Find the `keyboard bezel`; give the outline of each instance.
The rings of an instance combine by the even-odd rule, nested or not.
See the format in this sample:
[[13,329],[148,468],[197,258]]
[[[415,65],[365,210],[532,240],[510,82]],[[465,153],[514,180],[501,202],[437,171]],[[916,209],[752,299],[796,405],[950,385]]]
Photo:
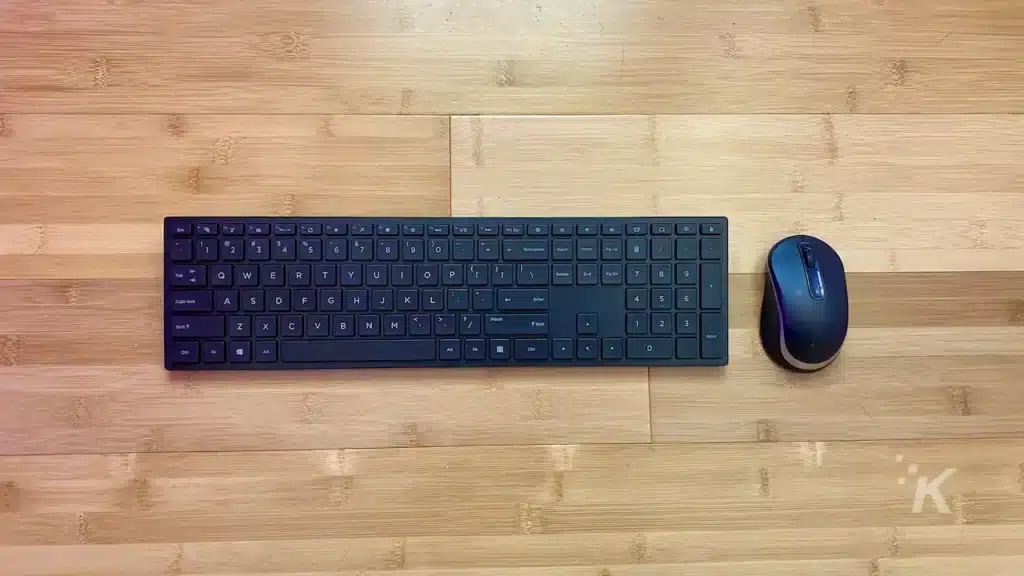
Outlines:
[[[167,371],[276,371],[386,368],[535,367],[607,367],[615,366],[673,367],[727,366],[729,362],[729,259],[728,218],[724,216],[629,216],[585,217],[581,216],[495,217],[354,216],[350,217],[323,216],[168,216],[164,218],[163,275],[163,294],[164,364]],[[596,224],[598,228],[595,238],[610,237],[601,234],[600,224],[617,223],[623,225],[623,233],[614,237],[629,238],[625,225],[643,221],[649,226],[645,237],[650,238],[650,225],[661,223],[675,224],[681,221],[698,225],[709,223],[720,225],[724,251],[721,261],[723,270],[721,318],[726,328],[725,357],[716,359],[686,359],[646,360],[625,358],[625,350],[621,360],[607,360],[600,358],[589,360],[575,358],[560,360],[550,357],[546,360],[492,360],[489,356],[482,360],[467,360],[462,353],[459,360],[433,360],[410,362],[347,362],[285,363],[279,360],[272,363],[260,363],[253,360],[248,363],[204,363],[201,358],[197,364],[170,363],[173,342],[171,321],[172,313],[169,300],[171,266],[181,263],[171,260],[169,250],[172,240],[182,237],[173,235],[173,227],[178,224],[192,224],[192,239],[199,238],[195,225],[201,223],[241,223],[245,229],[248,224],[267,223],[272,232],[260,237],[274,238],[271,224],[279,223],[311,223],[348,225],[348,233],[337,238],[350,238],[352,224],[367,224],[394,223],[398,225],[398,234],[393,238],[402,238],[401,224],[424,224],[424,234],[410,237],[431,238],[426,229],[430,224],[448,224],[449,228],[448,238],[459,238],[452,233],[455,224],[499,225],[498,239],[506,236],[500,231],[503,224],[524,224],[524,234],[515,238],[531,238],[525,232],[525,224],[544,223],[549,225],[548,238],[557,238],[553,233],[553,224]],[[393,340],[456,339],[464,342],[467,337],[430,335],[419,337],[398,337]],[[624,263],[680,262],[678,260],[654,261],[649,256],[644,260],[618,260]],[[467,338],[488,340],[489,336],[481,335]],[[279,343],[288,338],[279,336],[273,339]],[[356,263],[376,263],[381,261],[375,259]],[[250,263],[247,258],[232,264]],[[295,239],[304,237],[296,229]],[[675,340],[679,334],[664,335]],[[563,237],[580,238],[579,233]],[[372,235],[362,237],[377,238],[375,230]],[[314,237],[331,237],[324,233]],[[629,312],[623,304],[622,314]],[[700,345],[700,333],[698,328],[697,341]],[[649,289],[653,286],[648,282],[644,287]],[[328,341],[334,337],[317,338]],[[258,338],[247,338],[253,343]],[[380,336],[372,339],[390,339]],[[515,336],[504,337],[511,341]],[[343,262],[353,262],[351,257]],[[494,262],[474,261],[489,264]],[[573,288],[582,288],[574,283]]]

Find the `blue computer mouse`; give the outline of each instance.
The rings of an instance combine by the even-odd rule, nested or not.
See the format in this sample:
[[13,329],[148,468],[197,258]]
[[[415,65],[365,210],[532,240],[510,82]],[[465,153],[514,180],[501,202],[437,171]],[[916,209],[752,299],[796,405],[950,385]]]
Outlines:
[[847,335],[849,310],[848,294],[843,262],[837,253],[825,242],[813,236],[798,235],[785,238],[774,245],[768,254],[765,284],[761,315],[761,338],[765,351],[772,360],[786,369],[801,372],[814,372],[824,368],[835,360]]

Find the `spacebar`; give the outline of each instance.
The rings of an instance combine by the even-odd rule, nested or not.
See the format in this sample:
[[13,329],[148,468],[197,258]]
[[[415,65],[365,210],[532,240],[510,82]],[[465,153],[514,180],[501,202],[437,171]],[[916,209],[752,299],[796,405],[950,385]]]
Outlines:
[[434,360],[436,356],[436,342],[432,340],[359,340],[329,341],[322,340],[318,341],[284,341],[281,345],[281,361],[286,362],[389,362]]

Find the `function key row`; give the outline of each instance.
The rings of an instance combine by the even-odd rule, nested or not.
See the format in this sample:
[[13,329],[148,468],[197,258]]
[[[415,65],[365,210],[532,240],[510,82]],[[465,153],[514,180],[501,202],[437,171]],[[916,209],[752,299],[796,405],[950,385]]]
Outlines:
[[391,224],[387,223],[371,224],[276,223],[199,223],[194,226],[190,223],[177,223],[172,226],[172,235],[177,236],[190,236],[194,234],[201,236],[268,236],[272,234],[278,236],[321,236],[342,236],[350,234],[354,236],[418,236],[475,236],[547,236],[551,234],[558,236],[618,236],[624,233],[631,236],[652,235],[695,235],[699,232],[704,235],[720,235],[721,227],[714,223],[702,223],[699,227],[693,223],[631,223],[624,225],[612,223],[604,224],[559,224],[551,225],[543,223],[521,224],[452,224]]

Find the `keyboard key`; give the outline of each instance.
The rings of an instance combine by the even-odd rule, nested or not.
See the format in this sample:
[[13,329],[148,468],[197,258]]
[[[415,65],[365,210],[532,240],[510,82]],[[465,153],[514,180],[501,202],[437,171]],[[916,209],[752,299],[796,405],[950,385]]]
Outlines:
[[490,289],[479,289],[473,291],[473,300],[472,309],[478,311],[491,311],[494,307],[494,290]]
[[721,233],[720,228],[717,224],[711,223],[703,223],[700,228],[701,234],[708,235],[717,235]]
[[627,341],[627,358],[632,359],[672,359],[674,350],[674,343],[672,338],[629,338]]
[[272,363],[277,361],[277,341],[256,341],[254,360],[259,363]]
[[671,334],[673,330],[673,319],[671,313],[653,313],[651,316],[651,334]]
[[447,236],[449,233],[449,225],[445,224],[432,224],[426,226],[428,236]]
[[324,224],[324,232],[329,236],[341,236],[347,234],[348,228],[347,224],[330,224]]
[[464,344],[464,358],[468,360],[486,360],[486,341],[482,339],[467,339]]
[[373,226],[369,224],[363,223],[353,224],[350,226],[351,234],[354,236],[373,236]]
[[623,253],[623,245],[621,239],[613,238],[607,238],[601,240],[601,260],[621,260]]
[[673,243],[671,238],[663,237],[651,238],[650,255],[651,260],[669,260],[673,258]]
[[602,346],[602,351],[601,358],[607,360],[617,360],[622,358],[622,338],[604,338],[601,340]]
[[293,223],[275,223],[273,226],[273,234],[276,236],[292,236],[296,234],[296,225]]
[[552,353],[552,357],[557,360],[570,360],[573,358],[574,350],[574,343],[572,338],[557,338],[553,340]]
[[403,236],[422,236],[424,233],[424,226],[420,224],[406,224],[402,226],[402,232]]
[[549,341],[546,339],[525,339],[517,338],[514,342],[514,356],[516,360],[547,360],[549,357]]
[[577,334],[586,335],[591,335],[598,334],[598,326],[599,318],[597,314],[581,314],[577,314]]
[[598,240],[595,238],[581,238],[576,240],[576,258],[579,260],[598,260]]
[[701,308],[708,309],[716,309],[722,307],[722,300],[723,296],[722,291],[722,265],[718,263],[701,263]]
[[722,239],[717,237],[712,238],[702,238],[700,244],[701,259],[709,260],[713,259],[717,260],[722,258],[724,254],[724,245]]
[[251,360],[251,344],[247,341],[231,341],[228,345],[228,361],[234,363],[249,363]]
[[377,225],[376,232],[378,236],[394,236],[398,235],[398,228],[397,224],[391,223],[382,223]]
[[215,223],[200,223],[196,225],[196,234],[202,236],[216,236],[219,232],[219,225]]
[[176,265],[171,267],[171,285],[185,287],[198,287],[205,286],[207,281],[206,275],[207,271],[207,267],[203,265],[182,266]]
[[598,285],[598,265],[593,263],[582,263],[577,265],[577,283],[580,285]]
[[675,307],[679,309],[689,310],[693,310],[697,309],[697,293],[696,289],[682,288],[678,288],[675,292]]
[[298,226],[300,235],[306,236],[317,235],[322,234],[322,225],[318,223],[302,223]]
[[212,238],[202,238],[196,241],[196,258],[200,261],[216,261],[219,256],[218,244],[216,239]]
[[677,284],[688,285],[696,284],[697,280],[697,263],[677,263],[675,266],[675,281]]
[[192,241],[188,239],[182,239],[178,240],[173,240],[170,249],[170,256],[173,261],[189,261],[192,257]]
[[515,270],[514,266],[510,264],[495,264],[491,269],[491,281],[494,286],[509,286],[513,285],[513,277]]
[[599,355],[598,345],[599,345],[597,338],[580,338],[577,343],[577,358],[584,360],[588,360],[597,359]]
[[601,225],[601,235],[621,235],[623,231],[622,225],[618,224],[607,223]]
[[548,235],[549,231],[549,225],[543,224],[532,223],[527,226],[527,235],[532,236],[544,236]]
[[646,313],[628,313],[626,316],[626,333],[632,335],[641,335],[647,333],[648,318]]
[[471,239],[457,239],[453,242],[452,249],[452,258],[457,261],[472,261],[474,258],[474,241]]
[[477,314],[461,314],[459,317],[459,334],[462,336],[476,336],[482,333],[481,315]]
[[321,362],[354,362],[358,363],[389,362],[409,362],[433,360],[436,358],[436,345],[433,339],[405,340],[380,340],[358,339],[356,340],[287,340],[281,342],[280,358],[284,362],[316,363]]
[[698,340],[695,338],[676,338],[676,359],[696,359],[698,356]]
[[170,360],[175,363],[188,364],[194,364],[200,362],[199,353],[199,342],[176,342],[172,344],[170,355]]
[[490,335],[546,335],[549,329],[547,314],[486,314],[485,319],[485,334]]
[[552,264],[552,285],[572,285],[574,273],[572,264]]
[[549,244],[547,240],[527,239],[505,239],[503,242],[503,257],[505,261],[543,261],[549,259]]
[[529,310],[548,310],[548,289],[503,289],[498,291],[498,309],[504,311]]
[[597,224],[581,224],[577,226],[577,234],[583,236],[593,236],[597,234],[598,228]]
[[251,318],[247,316],[232,316],[228,318],[228,336],[232,338],[247,338],[251,337]]
[[633,238],[628,238],[626,241],[626,256],[627,260],[645,260],[647,257],[647,242],[645,239]]
[[175,236],[188,236],[192,234],[192,225],[188,223],[176,223],[171,226],[171,233]]
[[555,238],[552,243],[552,259],[558,261],[571,261],[574,257],[574,244],[572,239]]
[[354,316],[350,314],[332,315],[332,335],[336,337],[349,337],[354,336],[355,332],[354,322],[355,323]]
[[573,235],[573,226],[569,224],[555,224],[552,229],[553,235],[558,236],[569,236]]
[[521,264],[517,266],[516,275],[516,282],[520,285],[547,285],[549,282],[549,266],[546,264]]
[[172,292],[171,301],[171,307],[172,311],[183,312],[209,312],[213,310],[213,297],[211,291],[205,291],[194,290],[190,291],[182,291]]
[[502,234],[506,236],[522,236],[524,233],[524,226],[521,224],[505,224],[502,228]]
[[481,236],[497,236],[499,233],[499,226],[492,224],[480,224],[478,227],[478,234]]
[[450,246],[448,239],[432,239],[428,241],[427,252],[427,256],[428,260],[443,261],[447,261],[449,258]]
[[226,348],[224,341],[207,341],[203,343],[202,350],[202,361],[206,363],[221,363],[225,362]]
[[461,341],[454,339],[446,339],[439,342],[439,359],[444,360],[461,360]]
[[452,226],[452,231],[454,236],[472,236],[474,233],[474,225],[470,224],[457,224]]
[[626,230],[628,235],[633,236],[642,236],[647,234],[648,226],[644,223],[638,222],[634,222],[626,225]]
[[675,226],[675,233],[678,235],[694,235],[697,233],[697,229],[696,224],[692,223],[677,223]]
[[653,235],[669,235],[673,233],[673,228],[671,224],[665,223],[652,223],[650,226],[650,233]]
[[622,278],[623,272],[621,264],[601,264],[601,284],[606,285],[618,285],[622,284]]
[[672,283],[673,275],[672,265],[668,263],[654,263],[650,265],[650,283],[656,285],[668,285]]
[[650,300],[650,308],[657,310],[664,310],[672,308],[673,301],[672,288],[657,288],[651,289]]
[[676,313],[675,318],[675,333],[681,335],[696,336],[697,332],[697,315],[694,313]]
[[246,246],[246,257],[251,261],[266,261],[271,259],[271,247],[269,239],[263,238],[259,238],[255,239],[250,239]]
[[270,234],[270,227],[268,223],[251,223],[246,225],[246,234],[252,236],[265,236]]
[[626,283],[630,285],[635,285],[646,284],[648,281],[648,267],[644,264],[627,264],[626,271]]
[[511,341],[507,339],[491,339],[489,342],[489,355],[492,360],[506,360],[511,358]]
[[221,338],[225,336],[225,325],[223,316],[176,316],[171,318],[171,335],[177,338],[193,338],[197,339],[216,338]]
[[725,331],[727,327],[723,326],[721,313],[703,313],[700,318],[701,332],[700,336],[701,342],[701,358],[708,359],[716,359],[724,356],[726,339]]
[[632,310],[640,310],[648,308],[648,294],[646,289],[638,288],[634,289],[626,289],[626,308]]

